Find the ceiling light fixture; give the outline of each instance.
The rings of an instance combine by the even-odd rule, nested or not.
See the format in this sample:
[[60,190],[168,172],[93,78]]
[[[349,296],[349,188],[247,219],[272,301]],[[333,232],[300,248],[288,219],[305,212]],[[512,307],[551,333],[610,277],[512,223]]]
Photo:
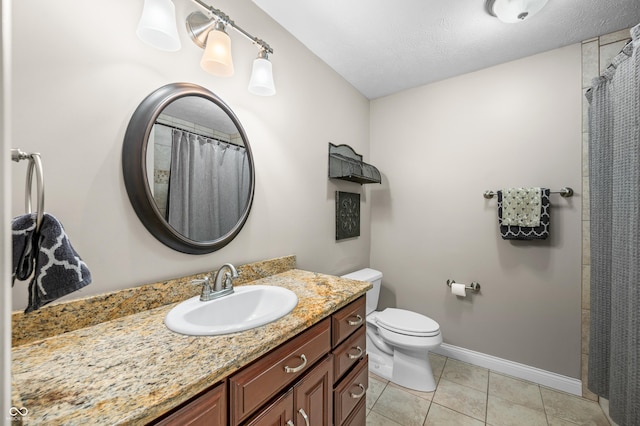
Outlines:
[[487,0],[486,5],[487,12],[491,15],[496,17],[501,21],[507,23],[514,23],[523,21],[530,18],[541,10],[549,0]]
[[258,58],[254,60],[251,78],[249,85],[249,91],[254,94],[264,96],[270,96],[275,94],[275,86],[273,80],[272,65],[268,58],[268,54],[273,54],[273,49],[265,41],[253,36],[239,26],[223,12],[199,0],[192,0],[197,4],[207,10],[209,17],[200,12],[193,12],[187,18],[186,22],[187,30],[194,43],[205,50],[201,62],[201,67],[207,72],[220,76],[233,76],[233,65],[231,54],[230,36],[225,32],[229,26],[259,47]]

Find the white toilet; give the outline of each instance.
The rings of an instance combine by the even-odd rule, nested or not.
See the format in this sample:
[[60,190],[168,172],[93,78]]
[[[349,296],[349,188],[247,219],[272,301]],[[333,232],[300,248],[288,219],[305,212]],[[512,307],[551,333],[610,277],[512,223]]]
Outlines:
[[376,311],[382,280],[382,273],[373,269],[367,268],[341,276],[344,278],[372,282],[373,288],[366,293],[366,325],[367,353],[369,357],[369,371],[404,387],[420,391],[434,391],[436,386],[428,356],[428,351],[442,344],[442,337],[438,323],[429,317],[407,310],[392,308],[388,308],[382,311]]

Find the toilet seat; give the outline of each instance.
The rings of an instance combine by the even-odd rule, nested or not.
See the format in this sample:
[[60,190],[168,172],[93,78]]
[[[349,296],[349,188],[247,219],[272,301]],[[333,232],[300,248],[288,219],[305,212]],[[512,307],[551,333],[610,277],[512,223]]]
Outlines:
[[402,309],[392,308],[386,308],[375,317],[376,324],[382,328],[392,332],[409,336],[420,337],[430,337],[437,336],[440,332],[439,324],[432,319],[418,313]]

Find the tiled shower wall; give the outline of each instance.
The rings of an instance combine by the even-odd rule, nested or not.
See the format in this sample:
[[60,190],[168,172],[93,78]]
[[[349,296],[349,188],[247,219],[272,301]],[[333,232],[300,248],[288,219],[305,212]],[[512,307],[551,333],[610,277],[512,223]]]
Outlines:
[[583,214],[582,281],[582,377],[583,397],[597,401],[599,397],[588,390],[587,385],[590,320],[590,230],[589,185],[588,120],[588,103],[584,94],[591,85],[591,80],[601,74],[630,39],[630,29],[625,29],[582,42],[582,71],[583,105],[583,120],[582,127],[583,137],[582,162],[583,166],[582,185]]

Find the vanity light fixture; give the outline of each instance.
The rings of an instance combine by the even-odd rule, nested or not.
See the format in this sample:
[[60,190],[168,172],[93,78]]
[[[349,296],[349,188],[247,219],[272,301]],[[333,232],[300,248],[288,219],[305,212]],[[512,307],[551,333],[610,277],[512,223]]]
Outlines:
[[160,50],[169,51],[176,51],[180,49],[181,45],[176,26],[175,6],[171,0],[145,0],[142,15],[139,21],[136,33],[139,38],[146,43]]
[[270,96],[275,95],[276,91],[273,79],[272,69],[272,65],[268,58],[268,52],[264,49],[260,49],[258,56],[253,62],[252,73],[248,88],[251,93],[262,96]]
[[200,63],[201,67],[206,71],[212,74],[220,76],[232,76],[234,73],[234,69],[231,52],[231,41],[224,24],[221,21],[217,21],[212,29],[208,32],[204,48],[204,52]]
[[537,13],[547,4],[548,0],[487,0],[486,5],[487,12],[491,15],[496,17],[501,21],[507,23],[514,23],[524,21]]
[[254,61],[249,87],[249,91],[254,94],[264,96],[270,96],[275,94],[275,89],[272,72],[272,65],[268,58],[268,54],[273,54],[273,49],[265,41],[253,36],[239,26],[223,12],[199,0],[192,0],[206,10],[209,16],[199,12],[193,12],[186,19],[187,30],[193,42],[205,50],[201,62],[201,67],[209,73],[220,76],[233,76],[233,65],[231,54],[230,38],[225,29],[230,27],[258,46],[259,50],[258,57]]

